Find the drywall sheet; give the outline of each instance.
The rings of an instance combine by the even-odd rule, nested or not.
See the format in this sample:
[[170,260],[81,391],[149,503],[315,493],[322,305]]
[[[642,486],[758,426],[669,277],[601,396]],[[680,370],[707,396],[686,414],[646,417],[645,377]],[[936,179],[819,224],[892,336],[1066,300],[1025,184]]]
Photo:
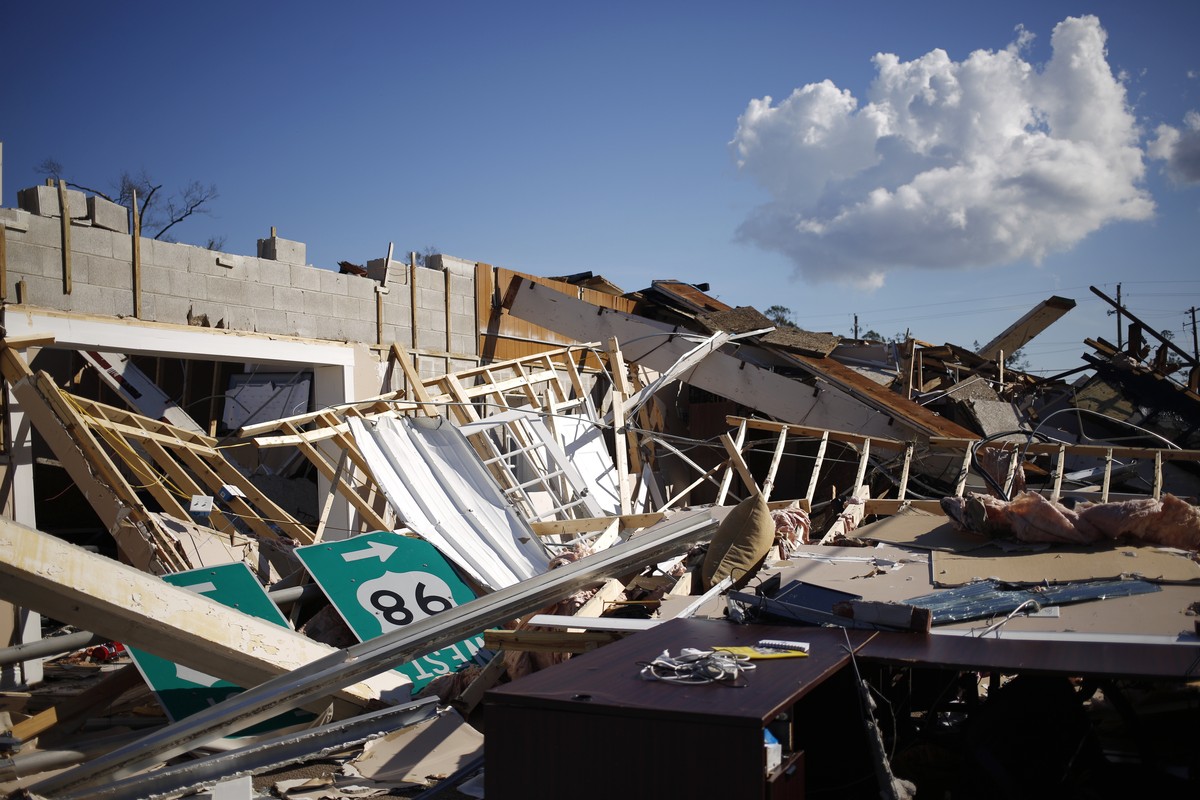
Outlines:
[[556,419],[554,425],[555,434],[569,461],[575,466],[586,485],[588,495],[598,503],[602,514],[615,515],[620,513],[620,499],[616,469],[603,437],[603,429],[586,419],[564,416]]
[[483,735],[470,726],[454,710],[448,710],[433,720],[422,722],[386,735],[367,744],[362,755],[350,762],[345,771],[352,775],[360,775],[377,783],[404,786],[429,785],[429,776],[443,776],[453,774],[484,753]]
[[1006,553],[990,545],[965,555],[940,551],[933,552],[932,574],[936,586],[957,586],[977,580],[993,579],[1018,584],[1026,583],[1083,581],[1128,576],[1158,582],[1200,582],[1200,566],[1185,556],[1158,548],[1126,546],[1103,548],[1082,548],[1060,547],[1037,553],[1014,552]]
[[498,590],[545,572],[550,558],[536,535],[508,503],[461,432],[443,418],[406,418],[380,417],[370,420],[352,417],[348,421],[352,433],[384,495],[405,524],[485,586]]
[[860,527],[852,533],[853,538],[929,550],[946,550],[956,552],[968,552],[987,545],[990,540],[980,535],[960,530],[945,516],[902,512],[882,520]]

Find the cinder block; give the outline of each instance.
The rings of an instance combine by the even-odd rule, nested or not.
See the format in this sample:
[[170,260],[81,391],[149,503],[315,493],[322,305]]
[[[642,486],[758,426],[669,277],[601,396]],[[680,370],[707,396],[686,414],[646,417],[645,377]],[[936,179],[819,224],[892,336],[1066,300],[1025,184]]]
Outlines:
[[376,337],[376,328],[374,322],[358,319],[347,319],[344,332],[346,341],[351,342],[375,343]]
[[132,288],[132,267],[127,263],[123,263],[110,258],[91,256],[89,260],[88,269],[88,282],[94,285],[130,292]]
[[[295,288],[318,291],[321,289],[321,271],[315,268],[301,265],[294,265],[289,268],[290,274],[290,285]],[[261,265],[264,273],[270,268],[270,261]]]
[[419,287],[417,291],[417,309],[435,311],[444,310],[444,297],[443,293],[434,289]]
[[[21,209],[40,216],[51,217],[61,217],[57,186],[48,186],[41,185],[18,190],[18,204]],[[68,189],[66,193],[69,214],[71,218],[87,219],[89,215],[87,197],[81,190]]]
[[310,315],[303,313],[287,312],[288,326],[291,335],[307,338],[316,338],[313,333],[315,327],[314,318]]
[[306,269],[306,267],[285,265],[278,262],[261,259],[251,259],[247,257],[246,262],[252,262],[256,281],[264,284],[281,287],[288,287],[293,286],[293,271]]
[[386,257],[367,261],[367,267],[368,277],[377,282],[383,282],[388,286],[397,285],[408,285],[409,264],[403,261],[393,260],[386,265],[386,281],[384,281]]
[[[274,287],[261,285],[252,287],[244,281],[232,278],[223,278],[210,275],[205,277],[206,298],[213,302],[269,308],[273,307],[273,293]],[[252,289],[254,297],[250,295]]]
[[142,238],[140,243],[142,264],[151,264],[184,272],[189,269],[189,250],[194,249],[185,245],[146,238]]
[[346,275],[346,288],[349,296],[362,299],[369,299],[373,302],[378,283],[368,278],[359,276]]
[[320,292],[330,295],[346,295],[348,292],[346,285],[351,276],[345,275],[328,270],[322,269],[318,269]]
[[303,290],[285,286],[276,286],[273,295],[273,309],[285,312],[303,312],[305,305],[305,297],[308,293]]
[[154,316],[148,318],[159,322],[186,325],[189,313],[192,309],[194,301],[190,297],[171,294],[165,295],[143,295],[143,303],[152,300],[154,304]]
[[225,324],[225,328],[230,330],[245,331],[254,331],[257,317],[256,309],[240,305],[231,305],[226,307]]
[[71,249],[73,253],[82,253],[110,258],[113,256],[113,238],[117,235],[110,231],[89,227],[73,227],[71,233]]
[[283,311],[272,309],[256,308],[254,312],[255,320],[254,329],[260,333],[277,334],[289,334],[287,314]]
[[94,226],[108,230],[128,235],[129,231],[128,210],[123,206],[100,197],[90,196],[86,198],[88,215]]
[[440,291],[444,289],[445,281],[445,277],[442,271],[425,268],[418,268],[415,272],[417,289],[434,289]]
[[[171,268],[156,267],[168,274],[170,283],[169,293],[181,298],[185,298],[190,301],[207,299],[207,276]],[[143,271],[150,265],[143,265]]]
[[[171,294],[172,276],[176,274],[166,269],[150,265],[142,265],[141,270],[141,286],[143,297],[147,294]],[[125,262],[124,267],[128,274],[132,275],[132,266]]]
[[306,243],[289,240],[276,236],[265,239],[258,239],[258,258],[293,264],[302,265],[306,264]]

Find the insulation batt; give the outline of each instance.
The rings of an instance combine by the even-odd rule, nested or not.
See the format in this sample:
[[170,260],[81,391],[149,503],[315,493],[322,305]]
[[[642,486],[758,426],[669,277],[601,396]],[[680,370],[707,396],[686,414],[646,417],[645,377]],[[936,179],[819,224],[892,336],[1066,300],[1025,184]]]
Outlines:
[[1020,541],[1068,544],[1086,544],[1127,537],[1150,544],[1200,551],[1200,509],[1170,494],[1164,494],[1160,500],[1149,498],[1107,503],[1079,503],[1073,509],[1051,501],[1034,492],[1022,492],[1010,502],[986,495],[970,494],[965,497],[947,497],[942,499],[941,506],[948,516],[964,529],[995,537],[1013,537]]

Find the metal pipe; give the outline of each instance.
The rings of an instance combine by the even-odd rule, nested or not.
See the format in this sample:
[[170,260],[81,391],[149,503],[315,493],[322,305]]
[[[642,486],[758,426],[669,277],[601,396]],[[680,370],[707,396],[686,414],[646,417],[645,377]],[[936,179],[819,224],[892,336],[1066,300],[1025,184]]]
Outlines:
[[64,800],[121,800],[125,798],[167,798],[194,793],[224,780],[271,770],[307,759],[317,758],[358,746],[369,740],[435,717],[438,698],[430,697],[400,706],[388,708],[310,729],[253,741],[244,747],[138,775],[98,787],[84,787],[79,791],[59,796]]
[[542,607],[592,583],[683,553],[693,544],[709,539],[719,525],[707,509],[687,513],[608,549],[362,643],[330,654],[233,696],[123,748],[42,781],[29,789],[34,793],[54,797],[108,780],[125,778],[234,731],[239,730],[374,675]]
[[109,641],[109,638],[86,631],[80,631],[74,633],[42,639],[5,648],[0,650],[0,666],[26,661],[57,656],[83,648]]

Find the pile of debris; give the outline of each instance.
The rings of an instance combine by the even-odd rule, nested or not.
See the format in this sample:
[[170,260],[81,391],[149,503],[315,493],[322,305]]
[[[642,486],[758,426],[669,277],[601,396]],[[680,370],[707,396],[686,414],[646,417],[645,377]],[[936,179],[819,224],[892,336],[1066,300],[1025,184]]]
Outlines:
[[[1099,763],[1113,760],[1087,713],[1117,710],[1143,734],[1168,715],[1195,715],[1200,593],[1196,363],[1188,386],[1177,385],[1131,331],[1128,349],[1089,340],[1088,373],[1073,385],[1006,370],[1005,359],[1075,304],[1053,296],[978,351],[919,342],[860,342],[773,324],[753,308],[729,308],[693,285],[664,280],[629,296],[589,274],[551,281],[478,266],[476,289],[481,316],[479,362],[432,375],[418,363],[429,349],[377,342],[383,394],[330,404],[309,403],[309,376],[286,375],[248,387],[237,402],[257,413],[213,412],[199,423],[169,400],[149,372],[128,356],[62,344],[51,334],[5,335],[0,362],[12,408],[5,421],[10,456],[22,447],[35,454],[40,497],[52,486],[66,499],[42,505],[49,531],[0,519],[0,599],[45,617],[48,638],[7,648],[4,665],[48,661],[48,673],[89,679],[70,697],[37,692],[37,682],[2,695],[7,790],[52,798],[179,796],[209,790],[225,796],[331,797],[454,787],[478,797],[485,748],[505,731],[483,725],[488,693],[654,631],[670,619],[827,627],[865,633],[846,652],[861,662],[864,693],[887,699],[888,726],[858,702],[844,711],[878,736],[877,777],[843,795],[978,794],[988,777],[1022,790],[1040,779],[1003,751],[971,782],[985,749],[1008,735],[1015,710],[1053,701],[1073,713],[1054,730],[1086,741]],[[1137,761],[1167,791],[1196,789],[1196,755],[1170,751]],[[806,779],[818,789],[840,755],[809,744]],[[1068,787],[1096,786],[1069,754],[1052,763]],[[333,762],[322,782],[278,779],[281,768]],[[765,767],[770,782],[793,773],[800,747],[785,743],[783,760]],[[1171,687],[1168,711],[1135,704],[1135,693]],[[504,339],[537,342],[528,354],[489,359]],[[488,778],[489,797],[529,792]],[[418,269],[409,271],[416,342]],[[1032,674],[1075,680],[1046,688]],[[953,734],[966,731],[970,749],[952,747]],[[369,268],[341,277],[372,282]]]

